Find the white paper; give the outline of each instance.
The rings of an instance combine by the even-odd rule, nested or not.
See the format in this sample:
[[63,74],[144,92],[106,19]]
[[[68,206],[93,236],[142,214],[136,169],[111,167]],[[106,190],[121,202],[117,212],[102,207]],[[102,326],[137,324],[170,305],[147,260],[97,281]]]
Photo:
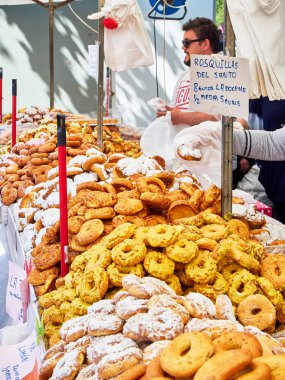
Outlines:
[[249,65],[248,60],[244,58],[227,57],[220,55],[191,55],[191,69],[190,98],[191,110],[234,117],[248,118],[249,106]]
[[20,323],[24,323],[23,307],[21,289],[20,284],[27,278],[26,271],[13,262],[9,261],[9,274],[7,287],[6,298],[6,310],[10,317],[16,321]]
[[99,44],[94,44],[96,45],[88,45],[88,55],[89,53],[88,60],[88,71],[89,75],[93,77],[98,81],[98,71],[99,53]]

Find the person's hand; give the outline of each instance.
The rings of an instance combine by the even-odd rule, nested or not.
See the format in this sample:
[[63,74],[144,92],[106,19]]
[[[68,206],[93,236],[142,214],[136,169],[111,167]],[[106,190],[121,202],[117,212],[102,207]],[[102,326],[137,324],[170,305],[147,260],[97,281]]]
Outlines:
[[166,110],[162,111],[161,112],[160,110],[156,112],[156,117],[158,118],[164,116],[166,116],[167,111]]
[[165,107],[165,108],[168,112],[169,110],[171,114],[171,121],[173,125],[177,125],[182,123],[181,116],[184,113],[180,109],[168,106],[167,104]]
[[249,171],[250,167],[249,161],[245,158],[241,158],[239,165],[240,165],[240,172],[243,173],[247,173]]

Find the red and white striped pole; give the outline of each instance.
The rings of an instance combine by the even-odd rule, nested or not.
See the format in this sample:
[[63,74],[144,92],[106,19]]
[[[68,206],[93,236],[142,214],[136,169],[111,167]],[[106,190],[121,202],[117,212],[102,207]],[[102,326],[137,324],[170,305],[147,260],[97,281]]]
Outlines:
[[0,123],[2,123],[3,111],[3,69],[4,68],[0,67]]
[[60,235],[61,257],[61,276],[63,277],[67,274],[69,270],[68,261],[68,219],[67,196],[67,186],[66,163],[66,136],[65,119],[65,115],[57,115],[57,137],[58,149],[59,171],[59,184],[60,206]]
[[12,79],[12,148],[16,143],[16,126],[17,118],[16,120],[17,110],[17,81],[16,79]]

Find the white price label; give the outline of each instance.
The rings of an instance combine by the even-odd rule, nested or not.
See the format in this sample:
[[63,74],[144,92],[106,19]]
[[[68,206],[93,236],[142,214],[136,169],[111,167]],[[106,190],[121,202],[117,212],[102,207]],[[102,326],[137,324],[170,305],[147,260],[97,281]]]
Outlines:
[[95,77],[96,80],[98,80],[98,70],[99,52],[99,44],[94,44],[96,45],[88,45],[88,55],[89,53],[88,60],[88,72],[90,76]]
[[23,303],[21,289],[21,283],[27,278],[26,271],[14,263],[9,260],[9,272],[7,288],[6,295],[6,310],[12,319],[23,324],[24,321],[24,316]]

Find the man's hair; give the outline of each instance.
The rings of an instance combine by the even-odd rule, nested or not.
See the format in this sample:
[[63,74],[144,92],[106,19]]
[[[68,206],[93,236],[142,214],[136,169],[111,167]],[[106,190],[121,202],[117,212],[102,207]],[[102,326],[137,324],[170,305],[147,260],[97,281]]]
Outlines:
[[197,36],[197,38],[206,39],[210,40],[210,45],[213,52],[214,53],[220,52],[219,51],[219,38],[218,29],[217,27],[212,20],[202,17],[198,17],[194,19],[191,19],[185,23],[182,27],[183,31],[193,30]]

